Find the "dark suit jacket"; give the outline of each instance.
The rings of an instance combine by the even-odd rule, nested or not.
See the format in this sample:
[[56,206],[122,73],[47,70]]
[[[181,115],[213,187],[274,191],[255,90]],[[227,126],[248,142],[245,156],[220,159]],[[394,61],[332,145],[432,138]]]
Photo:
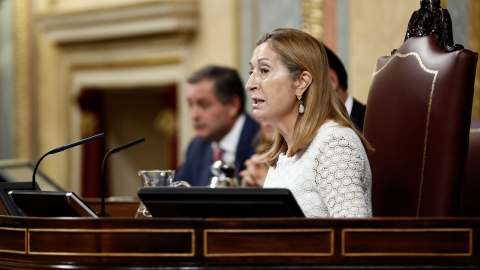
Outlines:
[[[210,167],[213,162],[211,141],[196,137],[191,142],[187,150],[185,162],[184,162],[175,175],[175,181],[180,180],[186,180],[193,186],[204,186],[208,185],[211,177]],[[248,159],[255,153],[255,149],[258,143],[257,134],[259,132],[260,126],[255,120],[248,115],[246,115],[245,122],[240,135],[235,160],[236,174],[238,178],[238,172],[245,169],[244,162]]]
[[353,105],[352,110],[350,116],[350,118],[360,132],[363,133],[364,122],[366,109],[366,105],[361,104],[360,102],[355,99],[353,99]]

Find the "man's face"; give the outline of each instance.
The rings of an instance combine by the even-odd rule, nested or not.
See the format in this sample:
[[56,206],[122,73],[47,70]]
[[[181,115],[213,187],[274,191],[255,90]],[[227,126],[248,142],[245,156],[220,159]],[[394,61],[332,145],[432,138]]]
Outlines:
[[219,141],[228,133],[233,126],[236,119],[237,109],[232,103],[222,104],[215,95],[214,90],[214,81],[210,79],[204,79],[194,84],[187,84],[186,89],[186,95],[189,108],[189,113],[193,123],[194,129],[196,130],[197,136],[212,141]]

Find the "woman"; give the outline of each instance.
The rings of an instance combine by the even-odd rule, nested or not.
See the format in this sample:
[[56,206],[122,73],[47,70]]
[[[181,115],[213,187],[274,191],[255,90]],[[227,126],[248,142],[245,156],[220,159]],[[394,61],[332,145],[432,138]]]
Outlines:
[[273,146],[260,158],[270,166],[264,185],[265,188],[278,187],[290,189],[307,217],[368,217],[372,216],[371,203],[371,173],[367,155],[374,150],[363,136],[354,128],[344,104],[332,87],[326,53],[321,43],[310,35],[296,29],[278,29],[262,36],[257,43],[250,62],[251,74],[245,88],[251,92],[253,103],[253,115],[259,120],[267,123],[276,129]]

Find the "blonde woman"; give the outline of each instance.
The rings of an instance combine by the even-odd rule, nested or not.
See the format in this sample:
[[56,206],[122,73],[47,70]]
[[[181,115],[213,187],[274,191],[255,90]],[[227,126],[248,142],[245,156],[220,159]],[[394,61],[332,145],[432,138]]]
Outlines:
[[327,57],[323,45],[311,35],[295,29],[278,29],[262,36],[258,41],[250,62],[251,74],[245,88],[251,92],[253,116],[262,122],[268,123],[275,129],[274,142],[268,151],[260,158],[270,166],[264,185],[265,188],[278,187],[290,189],[307,217],[368,217],[372,216],[371,201],[371,174],[367,153],[374,151],[369,143],[354,127],[343,102],[332,88]]

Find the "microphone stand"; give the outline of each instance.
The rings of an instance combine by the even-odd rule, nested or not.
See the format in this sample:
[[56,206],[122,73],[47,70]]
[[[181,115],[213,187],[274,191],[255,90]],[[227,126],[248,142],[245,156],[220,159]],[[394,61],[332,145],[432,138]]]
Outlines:
[[101,202],[101,212],[100,216],[103,217],[107,216],[106,215],[105,210],[105,166],[107,158],[112,154],[119,152],[125,149],[145,141],[145,137],[140,139],[132,142],[122,146],[115,148],[111,149],[105,156],[102,163],[101,170],[101,197],[102,195]]
[[104,133],[102,133],[79,141],[63,146],[53,149],[44,154],[37,162],[33,172],[32,179],[32,190],[35,190],[35,178],[37,169],[40,163],[46,155],[57,153],[76,146],[86,143],[99,138],[104,137]]

